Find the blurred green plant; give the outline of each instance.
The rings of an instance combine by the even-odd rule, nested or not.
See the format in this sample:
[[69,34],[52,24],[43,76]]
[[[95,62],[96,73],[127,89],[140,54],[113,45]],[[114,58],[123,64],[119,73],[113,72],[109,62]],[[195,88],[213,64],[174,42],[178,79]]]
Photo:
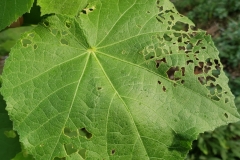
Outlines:
[[238,66],[240,62],[240,16],[237,20],[237,21],[230,19],[229,18],[229,22],[227,25],[226,29],[222,28],[222,31],[221,36],[215,38],[214,40],[217,47],[220,53],[220,58],[221,58],[223,63],[230,67],[234,68]]
[[193,142],[193,149],[189,152],[187,160],[236,160],[240,159],[240,154],[239,150],[240,146],[240,122],[237,123],[230,124],[227,126],[223,126],[218,128],[212,132],[207,132],[203,134],[200,134],[198,140]]
[[240,11],[240,1],[236,0],[210,0],[212,1],[206,0],[194,0],[196,1],[188,0],[172,0],[172,1],[180,12],[184,14],[190,18],[199,27],[203,27],[208,22],[212,21],[212,20],[216,21],[221,20],[228,17],[230,15],[232,15],[239,11]]
[[228,19],[226,27],[221,29],[222,31],[220,35],[214,39],[215,44],[219,51],[219,54],[221,61],[225,66],[225,71],[229,79],[229,85],[233,94],[235,95],[235,102],[237,107],[240,108],[240,102],[239,104],[240,94],[240,18],[239,16],[236,20],[230,19]]
[[0,33],[0,56],[4,56],[8,54],[9,53],[11,48],[15,45],[16,41],[20,38],[23,33],[30,30],[34,28],[34,26],[23,26],[25,27],[10,28],[5,30],[1,32]]

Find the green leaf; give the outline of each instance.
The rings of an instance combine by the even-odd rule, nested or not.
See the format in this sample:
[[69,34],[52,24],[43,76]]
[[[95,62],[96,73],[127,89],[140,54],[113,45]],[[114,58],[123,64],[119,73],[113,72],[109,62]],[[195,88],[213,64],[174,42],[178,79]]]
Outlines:
[[1,144],[0,151],[0,155],[1,159],[7,160],[12,158],[21,150],[19,141],[18,137],[14,131],[12,129],[12,123],[9,119],[9,117],[6,110],[5,111],[6,104],[4,100],[3,99],[2,95],[0,95],[0,140]]
[[5,30],[1,32],[0,33],[0,55],[6,55],[10,52],[11,48],[15,45],[16,42],[21,36],[24,32],[29,31],[35,27],[32,26],[23,26],[25,27],[10,28]]
[[29,155],[23,151],[21,152],[20,152],[12,159],[10,160],[34,160],[34,158],[30,155]]
[[9,25],[13,22],[15,21],[21,16],[25,13],[30,11],[31,8],[33,4],[33,0],[19,0],[17,1],[1,0],[0,7],[0,26],[0,30],[4,29],[5,27]]
[[[210,37],[202,31],[195,31],[191,29],[193,25],[191,21],[179,14],[168,0],[133,0],[113,2],[102,0],[89,4],[90,9],[85,10],[73,17],[66,16],[57,14],[48,18],[40,25],[30,32],[25,34],[12,50],[4,68],[2,93],[7,103],[7,109],[16,129],[25,148],[37,159],[139,159],[154,159],[177,160],[184,159],[191,146],[191,142],[196,139],[198,134],[207,130],[213,130],[215,127],[239,120],[239,115],[234,104],[233,97],[227,84],[228,80],[223,71],[223,67],[218,57],[218,53]],[[178,23],[184,23],[189,27],[188,32],[178,30]]]
[[87,1],[89,0],[69,0],[65,1],[59,0],[38,0],[37,2],[40,7],[41,5],[41,15],[49,14],[54,13],[62,14],[71,15],[73,16],[77,14],[83,9],[87,6]]

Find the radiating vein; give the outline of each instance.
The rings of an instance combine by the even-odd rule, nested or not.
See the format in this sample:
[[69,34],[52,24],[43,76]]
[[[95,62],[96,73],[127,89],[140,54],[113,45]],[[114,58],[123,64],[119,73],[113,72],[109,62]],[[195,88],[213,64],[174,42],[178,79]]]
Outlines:
[[[63,129],[64,128],[69,118],[69,116],[73,107],[73,105],[75,101],[78,89],[79,89],[80,83],[82,79],[84,74],[87,67],[88,62],[89,60],[90,54],[88,54],[88,56],[84,66],[83,70],[80,75],[79,80],[77,84],[76,88],[74,92],[73,98],[71,104],[69,108],[69,112],[67,113],[67,117],[64,119],[66,119],[63,125]],[[59,142],[60,138],[62,134],[60,132],[57,140],[56,143],[56,144],[51,155],[51,158],[55,158],[53,156],[53,154]]]
[[140,139],[140,141],[148,157],[149,160],[149,156],[146,148],[141,138],[141,135],[140,135],[136,124],[130,111],[125,102],[120,95],[112,83],[104,69],[100,62],[94,52],[93,54],[94,56],[101,69],[103,72],[109,83],[116,93],[116,94],[122,102],[128,112],[130,116],[130,118],[131,118],[135,128],[137,134],[139,139]]

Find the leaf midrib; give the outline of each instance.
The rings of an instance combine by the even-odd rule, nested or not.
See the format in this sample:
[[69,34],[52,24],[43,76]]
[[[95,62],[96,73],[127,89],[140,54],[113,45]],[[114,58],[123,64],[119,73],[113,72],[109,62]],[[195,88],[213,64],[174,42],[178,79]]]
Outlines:
[[95,54],[96,53],[92,53],[92,54],[96,60],[99,66],[107,79],[109,83],[115,92],[116,94],[122,102],[129,114],[130,118],[131,118],[133,123],[135,127],[136,133],[137,131],[138,138],[142,144],[143,147],[146,153],[149,160],[150,160],[149,155],[145,146],[140,135],[136,124],[135,123],[134,119],[130,111],[125,102],[120,95],[114,86],[109,78],[100,62]]

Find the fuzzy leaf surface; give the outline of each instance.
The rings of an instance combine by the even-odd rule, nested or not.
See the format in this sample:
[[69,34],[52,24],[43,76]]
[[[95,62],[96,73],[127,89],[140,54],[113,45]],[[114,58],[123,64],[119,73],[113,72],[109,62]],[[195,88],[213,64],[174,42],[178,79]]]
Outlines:
[[[213,130],[215,127],[239,120],[239,116],[234,104],[233,97],[227,84],[228,80],[223,71],[223,67],[218,57],[218,53],[210,37],[202,31],[191,31],[192,22],[178,13],[168,0],[131,0],[114,2],[107,0],[90,2],[87,9],[72,17],[57,14],[48,18],[40,25],[24,35],[12,50],[4,68],[2,93],[7,103],[7,109],[14,124],[14,129],[18,131],[21,141],[25,147],[36,159],[51,160],[55,158],[78,159],[144,159],[183,160],[191,146],[191,142],[196,138],[198,134],[207,130]],[[189,26],[188,32],[179,30],[176,24],[181,23]]]
[[41,5],[41,13],[42,15],[54,13],[70,15],[71,16],[77,15],[82,9],[87,6],[87,1],[89,0],[64,0],[66,1],[58,0],[38,0],[37,2],[40,7]]
[[0,5],[0,30],[4,29],[6,27],[16,20],[25,13],[30,11],[31,8],[33,4],[33,0],[1,0]]

